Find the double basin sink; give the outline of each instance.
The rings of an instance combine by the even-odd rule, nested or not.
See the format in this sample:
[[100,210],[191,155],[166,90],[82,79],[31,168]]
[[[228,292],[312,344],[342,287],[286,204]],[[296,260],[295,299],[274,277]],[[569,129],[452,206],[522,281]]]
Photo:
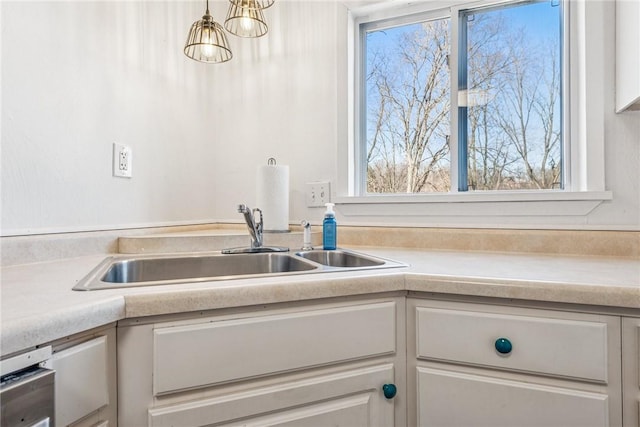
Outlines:
[[335,250],[314,250],[291,253],[267,253],[227,254],[213,253],[193,255],[114,256],[108,257],[75,286],[74,290],[94,290],[156,285],[161,285],[247,278],[344,271],[384,268],[405,267],[406,264],[342,249]]

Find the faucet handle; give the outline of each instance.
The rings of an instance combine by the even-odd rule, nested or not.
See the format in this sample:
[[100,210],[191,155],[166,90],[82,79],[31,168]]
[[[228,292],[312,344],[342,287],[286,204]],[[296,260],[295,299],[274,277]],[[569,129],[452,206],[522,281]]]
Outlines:
[[247,206],[244,204],[239,204],[237,210],[240,213],[245,213],[243,212],[247,211]]

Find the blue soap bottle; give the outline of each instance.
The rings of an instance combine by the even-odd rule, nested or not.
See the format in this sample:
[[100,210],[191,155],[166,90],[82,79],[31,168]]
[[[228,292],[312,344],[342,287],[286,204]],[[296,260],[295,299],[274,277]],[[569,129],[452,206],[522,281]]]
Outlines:
[[335,250],[337,241],[337,223],[335,217],[335,213],[333,210],[334,203],[325,203],[326,209],[324,216],[323,225],[323,250]]

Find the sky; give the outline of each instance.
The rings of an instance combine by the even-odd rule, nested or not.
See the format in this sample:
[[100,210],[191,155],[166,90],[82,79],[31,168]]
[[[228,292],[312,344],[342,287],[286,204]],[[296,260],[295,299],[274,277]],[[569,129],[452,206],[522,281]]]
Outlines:
[[[558,2],[550,0],[528,4],[525,6],[502,8],[501,13],[515,26],[520,27],[524,27],[528,35],[535,38],[545,37],[552,33],[558,34],[559,28],[559,23],[558,14],[559,6],[552,6]],[[405,26],[370,32],[367,36],[367,45],[369,50],[373,51],[380,48],[384,49],[392,45],[401,34],[414,31],[420,24],[411,24]]]

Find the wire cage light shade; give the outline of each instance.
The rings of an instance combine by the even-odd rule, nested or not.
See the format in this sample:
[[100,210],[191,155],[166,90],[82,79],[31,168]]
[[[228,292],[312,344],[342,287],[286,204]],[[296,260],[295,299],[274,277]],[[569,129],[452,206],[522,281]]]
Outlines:
[[229,47],[227,39],[223,29],[221,25],[214,21],[209,12],[207,3],[207,9],[205,14],[201,20],[194,22],[190,29],[184,49],[185,55],[194,60],[207,63],[219,63],[229,61],[232,57],[232,53]]
[[[226,30],[235,35],[242,37],[259,37],[267,33],[268,27],[265,21],[263,13],[261,9],[253,7],[241,7],[230,1],[230,5],[224,25]],[[246,4],[253,4],[253,0],[244,0]]]
[[274,0],[230,0],[231,3],[239,7],[247,8],[252,9],[266,9],[274,4]]

